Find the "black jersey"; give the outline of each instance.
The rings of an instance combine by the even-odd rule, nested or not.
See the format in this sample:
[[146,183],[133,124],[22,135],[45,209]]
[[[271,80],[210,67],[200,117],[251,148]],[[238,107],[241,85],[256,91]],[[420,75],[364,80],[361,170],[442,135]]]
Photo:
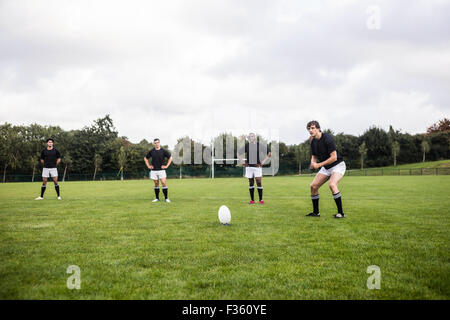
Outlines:
[[262,159],[264,159],[271,151],[270,152],[270,147],[264,144],[261,144],[258,142],[254,143],[246,143],[244,147],[239,150],[239,154],[241,154],[245,153],[246,155],[246,159],[245,163],[250,167],[257,167],[257,165],[261,164]]
[[57,149],[53,148],[50,150],[49,150],[46,148],[42,150],[41,155],[41,159],[44,160],[44,168],[56,168],[57,166],[57,159],[61,158],[61,154],[60,153]]
[[162,148],[161,147],[158,151],[154,148],[150,150],[146,156],[147,160],[151,158],[151,165],[155,168],[152,170],[162,170],[161,166],[164,164],[164,158],[170,158],[170,153],[166,150]]
[[338,152],[337,153],[337,160],[334,162],[325,166],[324,165],[325,169],[329,169],[343,161],[343,158],[338,151],[332,135],[323,132],[321,138],[317,140],[317,139],[313,138],[311,142],[311,154],[317,158],[317,162],[321,162],[325,161],[330,158],[330,154],[334,151]]

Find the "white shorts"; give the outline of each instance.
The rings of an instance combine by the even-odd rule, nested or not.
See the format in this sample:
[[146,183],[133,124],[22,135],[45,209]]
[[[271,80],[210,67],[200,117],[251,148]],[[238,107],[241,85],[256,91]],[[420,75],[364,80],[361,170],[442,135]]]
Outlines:
[[253,178],[262,177],[262,168],[260,167],[246,167],[245,173],[245,177],[248,178]]
[[58,177],[58,173],[57,168],[43,168],[42,175],[42,177],[46,178],[53,177]]
[[166,178],[166,171],[164,170],[151,170],[150,173],[150,179],[155,180],[157,180],[161,179]]
[[334,166],[329,169],[327,169],[324,167],[322,167],[318,173],[324,174],[325,175],[330,176],[335,172],[340,173],[343,177],[346,171],[346,165],[344,161],[343,161],[338,164]]

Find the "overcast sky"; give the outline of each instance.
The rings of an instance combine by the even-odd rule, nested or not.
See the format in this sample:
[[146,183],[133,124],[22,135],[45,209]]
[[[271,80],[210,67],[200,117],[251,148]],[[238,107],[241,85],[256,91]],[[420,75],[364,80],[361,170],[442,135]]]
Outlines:
[[159,137],[162,143],[172,147],[178,137],[187,135],[206,142],[213,133],[227,131],[237,134],[251,130],[278,133],[281,141],[291,144],[299,143],[308,137],[305,126],[308,120],[317,119],[325,129],[359,135],[372,124],[388,130],[389,124],[405,132],[416,133],[425,131],[428,126],[450,114],[450,1],[437,0],[371,1],[324,1],[242,0],[88,1],[0,0],[0,123],[58,125],[66,129],[78,129],[109,113],[120,135],[127,136],[132,142]]

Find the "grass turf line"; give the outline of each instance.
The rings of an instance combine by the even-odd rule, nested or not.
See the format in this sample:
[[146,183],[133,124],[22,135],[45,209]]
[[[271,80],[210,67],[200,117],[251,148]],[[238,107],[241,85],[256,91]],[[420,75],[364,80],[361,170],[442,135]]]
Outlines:
[[[450,293],[450,217],[450,176],[384,176],[380,177],[345,177],[340,185],[346,219],[332,219],[336,207],[326,184],[320,190],[320,218],[305,218],[305,214],[311,211],[309,192],[310,177],[268,177],[263,179],[265,205],[249,205],[247,180],[242,178],[168,180],[170,203],[150,203],[154,196],[152,182],[147,180],[135,181],[74,182],[60,183],[63,201],[57,201],[53,186],[49,182],[44,201],[34,201],[40,190],[40,183],[12,183],[0,185],[0,299],[450,299]],[[66,286],[68,265],[78,265],[81,269],[81,290],[69,290]],[[366,268],[374,264],[381,268],[381,290],[368,290]],[[222,204],[230,207],[232,218],[230,227],[221,226],[216,215]]]

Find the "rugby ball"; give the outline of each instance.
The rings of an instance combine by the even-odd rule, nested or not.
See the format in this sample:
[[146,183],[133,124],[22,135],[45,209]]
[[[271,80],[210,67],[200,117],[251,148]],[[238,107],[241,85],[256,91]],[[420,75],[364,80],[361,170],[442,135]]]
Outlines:
[[229,225],[231,220],[231,216],[230,211],[228,207],[224,205],[222,205],[219,209],[218,214],[219,220],[221,224],[225,225]]

